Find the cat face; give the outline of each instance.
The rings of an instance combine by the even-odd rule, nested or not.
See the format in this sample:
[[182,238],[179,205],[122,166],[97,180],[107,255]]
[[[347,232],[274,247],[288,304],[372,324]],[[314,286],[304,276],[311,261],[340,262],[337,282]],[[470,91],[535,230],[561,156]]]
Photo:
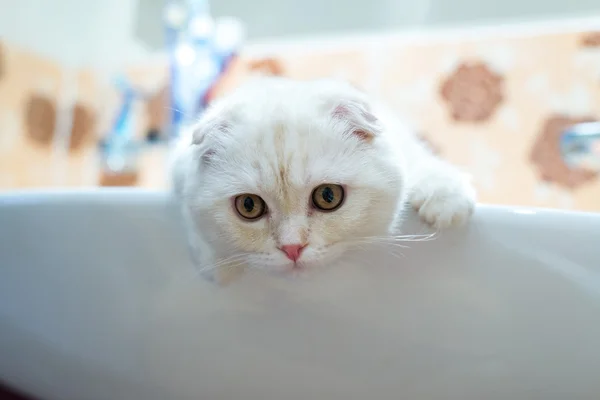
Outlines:
[[188,194],[199,225],[220,257],[235,255],[249,267],[276,272],[285,272],[329,264],[345,253],[348,247],[359,244],[367,237],[386,235],[395,220],[402,197],[403,182],[400,164],[381,137],[383,129],[358,92],[349,86],[336,83],[302,83],[270,78],[241,89],[209,111],[194,132],[194,147],[197,154],[197,187]]

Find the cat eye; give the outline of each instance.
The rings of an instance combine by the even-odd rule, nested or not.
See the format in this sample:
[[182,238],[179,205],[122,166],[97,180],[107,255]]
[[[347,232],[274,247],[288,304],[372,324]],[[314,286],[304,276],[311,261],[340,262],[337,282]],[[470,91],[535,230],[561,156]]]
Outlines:
[[250,194],[243,194],[237,196],[234,201],[235,208],[238,214],[243,218],[247,220],[257,220],[265,214],[266,210],[266,204],[262,198],[256,195]]
[[342,205],[344,198],[345,193],[343,187],[339,185],[331,184],[323,184],[314,189],[312,193],[312,202],[314,207],[322,211],[333,211],[337,209]]

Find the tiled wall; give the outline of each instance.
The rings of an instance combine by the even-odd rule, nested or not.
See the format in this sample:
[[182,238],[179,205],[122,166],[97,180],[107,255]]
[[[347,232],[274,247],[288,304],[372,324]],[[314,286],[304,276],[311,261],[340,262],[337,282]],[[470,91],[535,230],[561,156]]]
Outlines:
[[[476,32],[429,37],[386,36],[337,43],[251,48],[232,64],[227,74],[215,87],[214,95],[218,96],[234,88],[251,74],[260,73],[278,74],[304,79],[330,75],[343,77],[380,96],[412,123],[442,156],[462,166],[473,174],[482,202],[529,205],[600,211],[600,179],[593,171],[569,170],[560,157],[557,138],[564,127],[573,122],[600,118],[600,33],[587,32],[537,33],[499,32],[480,36]],[[4,74],[0,78],[0,187],[5,188],[57,185],[51,173],[60,160],[49,146],[27,131],[25,106],[32,94],[43,89],[48,97],[55,96],[61,75],[57,67],[16,51],[4,49]],[[65,152],[70,176],[62,184],[77,185],[96,185],[99,181],[95,166],[93,140],[79,140],[80,146]],[[164,149],[154,149],[145,155],[137,185],[149,187],[165,187]],[[80,100],[91,116],[98,115],[101,105],[99,84],[83,73],[79,77],[87,97]],[[78,129],[88,130],[91,138],[97,137],[91,122]],[[169,106],[157,98],[153,105],[155,110]],[[154,68],[153,73],[164,78],[164,73]],[[145,117],[141,129],[153,118]]]

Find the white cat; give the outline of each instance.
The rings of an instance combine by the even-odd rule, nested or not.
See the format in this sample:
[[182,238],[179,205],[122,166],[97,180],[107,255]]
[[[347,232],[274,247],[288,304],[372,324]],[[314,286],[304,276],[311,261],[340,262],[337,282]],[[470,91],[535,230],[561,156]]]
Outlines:
[[227,271],[255,268],[275,272],[291,272],[329,263],[339,257],[354,243],[363,239],[391,235],[399,228],[403,208],[409,202],[423,219],[438,229],[465,223],[472,213],[475,205],[475,193],[467,178],[454,167],[432,155],[414,134],[384,108],[377,106],[363,93],[349,84],[333,80],[296,81],[284,78],[260,78],[244,85],[232,94],[217,101],[204,113],[200,121],[181,139],[173,153],[172,171],[173,185],[188,225],[192,249],[202,270],[217,272],[217,277]]

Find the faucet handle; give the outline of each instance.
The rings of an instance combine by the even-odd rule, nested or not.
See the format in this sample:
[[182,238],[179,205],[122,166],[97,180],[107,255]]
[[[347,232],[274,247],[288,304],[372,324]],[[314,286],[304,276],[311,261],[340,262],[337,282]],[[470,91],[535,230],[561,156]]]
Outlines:
[[568,166],[573,169],[585,169],[600,172],[600,121],[586,122],[576,124],[569,127],[562,133],[559,144],[562,157]]

